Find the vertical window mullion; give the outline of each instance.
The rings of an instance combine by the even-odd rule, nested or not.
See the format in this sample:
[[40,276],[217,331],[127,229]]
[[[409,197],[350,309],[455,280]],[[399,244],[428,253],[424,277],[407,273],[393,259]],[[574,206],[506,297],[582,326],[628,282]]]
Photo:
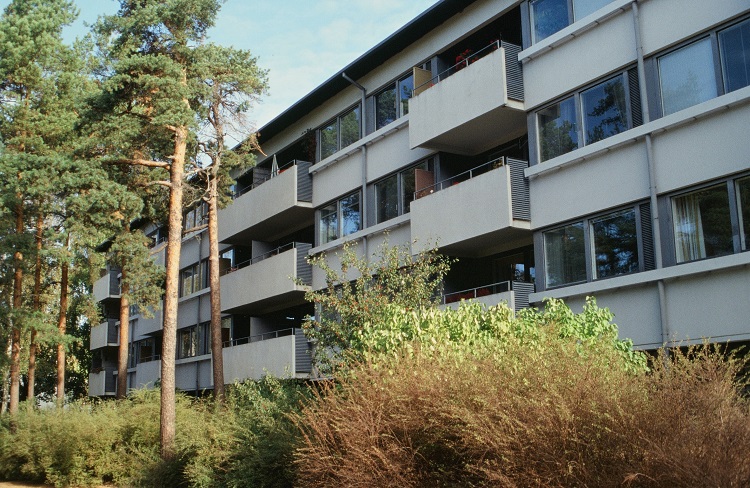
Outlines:
[[584,230],[583,234],[584,238],[584,261],[586,264],[586,281],[589,282],[593,281],[595,262],[594,264],[595,254],[593,249],[594,243],[590,221],[589,219],[584,219],[583,222]]
[[731,226],[733,238],[733,243],[734,253],[738,253],[742,251],[742,245],[740,236],[742,225],[741,227],[738,203],[738,198],[736,192],[736,186],[733,180],[727,180],[727,186]]

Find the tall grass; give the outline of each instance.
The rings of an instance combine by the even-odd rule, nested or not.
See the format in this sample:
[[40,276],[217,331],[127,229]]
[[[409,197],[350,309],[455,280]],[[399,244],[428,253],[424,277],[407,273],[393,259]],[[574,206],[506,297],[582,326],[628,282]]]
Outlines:
[[297,421],[305,433],[304,445],[297,450],[298,486],[392,486],[415,487],[480,486],[606,487],[635,486],[693,487],[702,486],[750,486],[750,409],[739,393],[737,379],[741,364],[707,348],[695,348],[653,360],[651,374],[633,374],[615,366],[618,357],[608,348],[593,346],[581,355],[580,345],[548,336],[542,348],[513,347],[505,355],[464,361],[451,354],[437,355],[420,352],[394,360],[389,368],[372,368],[364,363],[338,386],[330,385]]

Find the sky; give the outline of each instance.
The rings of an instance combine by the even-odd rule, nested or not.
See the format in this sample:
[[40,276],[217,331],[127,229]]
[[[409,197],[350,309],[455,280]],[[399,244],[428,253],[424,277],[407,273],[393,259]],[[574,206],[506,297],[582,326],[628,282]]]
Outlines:
[[[269,70],[269,93],[249,114],[256,128],[260,128],[341,69],[435,3],[437,0],[227,0],[220,11],[215,27],[209,31],[209,41],[250,51],[258,60],[259,66]],[[116,14],[119,4],[117,0],[75,0],[80,12],[79,20],[63,32],[68,41],[89,31],[85,24],[92,24],[100,14]],[[9,4],[9,0],[0,0],[0,9]]]

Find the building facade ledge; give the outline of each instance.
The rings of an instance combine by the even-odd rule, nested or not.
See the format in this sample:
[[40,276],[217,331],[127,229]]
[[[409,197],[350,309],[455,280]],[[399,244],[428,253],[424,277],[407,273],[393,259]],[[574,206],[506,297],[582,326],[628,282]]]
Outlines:
[[593,13],[573,23],[550,36],[534,44],[530,47],[520,52],[518,56],[519,61],[525,63],[550,51],[566,43],[579,36],[583,33],[626,11],[634,0],[616,0]]
[[346,242],[353,241],[376,234],[382,234],[382,233],[402,226],[410,223],[411,217],[411,213],[406,213],[384,222],[366,228],[346,236],[313,248],[309,251],[309,255],[313,255],[329,251],[343,247]]
[[620,276],[602,280],[557,288],[531,294],[528,300],[532,303],[541,304],[545,298],[555,298],[559,299],[584,296],[595,296],[601,292],[611,292],[620,289],[636,287],[653,284],[659,281],[672,281],[701,274],[723,271],[750,266],[750,252],[734,254],[675,265],[659,269]]
[[635,143],[649,135],[655,135],[716,114],[729,109],[750,103],[750,86],[748,86],[693,106],[670,115],[659,118],[641,126],[628,130],[605,139],[543,162],[531,166],[525,170],[525,176],[531,179],[552,172],[601,156],[620,147]]
[[354,143],[333,154],[327,158],[311,166],[308,172],[313,175],[334,165],[361,150],[362,147],[371,145],[377,142],[391,134],[403,129],[409,125],[409,115],[407,114],[378,130],[360,139]]

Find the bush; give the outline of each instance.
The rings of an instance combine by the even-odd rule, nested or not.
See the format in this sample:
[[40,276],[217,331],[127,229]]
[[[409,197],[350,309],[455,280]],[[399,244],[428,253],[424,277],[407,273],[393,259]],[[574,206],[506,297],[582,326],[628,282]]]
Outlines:
[[[402,353],[392,344],[356,367],[336,385],[331,384],[296,418],[305,435],[296,457],[300,486],[623,486],[750,486],[750,473],[745,461],[750,455],[750,412],[747,401],[740,397],[735,379],[740,364],[701,347],[652,362],[650,374],[645,367],[645,357],[616,340],[616,327],[609,323],[610,314],[593,306],[577,316],[557,302],[545,312],[530,312],[513,321],[506,312],[496,321],[480,308],[464,308],[462,321],[451,321],[454,312],[434,312],[428,321],[410,313],[411,326],[394,317],[386,337],[404,337]],[[365,342],[381,338],[376,330]]]

